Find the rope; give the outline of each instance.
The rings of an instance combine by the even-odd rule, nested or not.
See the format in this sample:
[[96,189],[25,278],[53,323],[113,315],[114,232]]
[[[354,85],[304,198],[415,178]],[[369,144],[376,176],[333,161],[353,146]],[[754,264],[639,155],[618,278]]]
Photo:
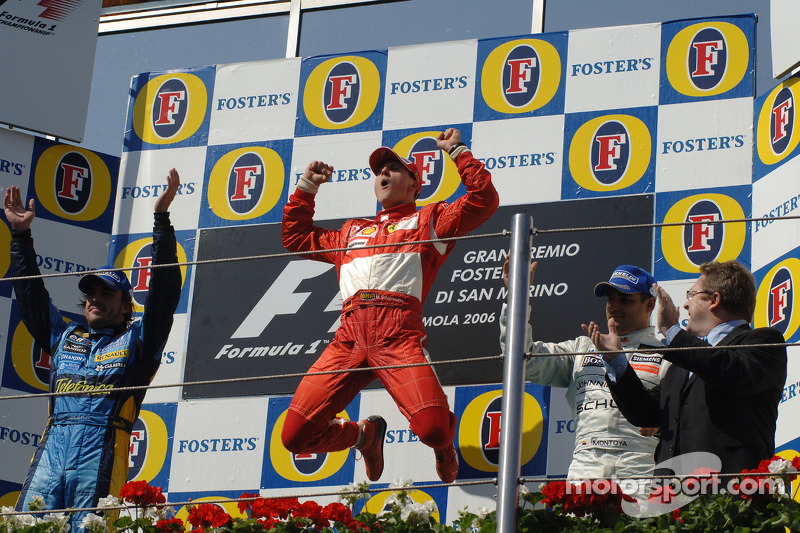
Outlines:
[[[0,400],[18,400],[44,397],[51,398],[69,396],[112,394],[152,389],[171,388],[264,381],[279,379],[300,378],[307,376],[342,374],[353,372],[371,372],[377,370],[388,370],[413,367],[471,363],[484,361],[501,360],[506,357],[502,355],[486,356],[415,363],[312,372],[302,372],[274,375],[248,376],[236,378],[226,378],[164,384],[155,384],[114,388],[109,391],[96,392],[76,391],[48,392],[23,394],[6,396],[0,396]],[[631,350],[622,350],[622,352],[650,353],[663,355],[671,352],[698,351],[729,349],[755,349],[769,347],[789,347],[800,346],[800,342],[786,343],[774,343],[739,345],[686,347],[638,348]],[[540,353],[524,352],[525,359],[570,356],[601,355],[614,355],[621,352],[614,350],[596,350],[592,351],[559,352],[555,353]]]
[[[699,224],[721,224],[754,222],[766,220],[772,221],[800,219],[800,215],[792,216],[732,219],[728,220],[711,220],[696,222],[650,223],[546,229],[532,228],[531,232],[533,236],[540,235],[574,232],[599,231],[634,229],[659,228],[677,226],[691,226]],[[123,267],[111,269],[93,270],[93,272],[135,271],[158,268],[194,266],[211,264],[302,256],[317,254],[321,251],[302,251],[300,252],[285,252],[235,257],[220,258],[161,264],[156,265]],[[388,243],[377,245],[366,245],[358,248],[365,249],[395,247],[418,244],[430,244],[434,243],[510,236],[510,231],[506,229],[498,232],[423,240],[398,243]],[[16,281],[86,275],[87,271],[76,271],[1,278],[0,281]],[[345,248],[326,249],[325,252],[345,252],[351,249]]]

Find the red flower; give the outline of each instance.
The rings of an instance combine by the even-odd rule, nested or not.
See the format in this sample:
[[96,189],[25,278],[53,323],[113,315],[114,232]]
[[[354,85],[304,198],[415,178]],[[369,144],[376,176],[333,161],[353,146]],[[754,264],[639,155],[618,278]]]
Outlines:
[[208,503],[203,503],[190,509],[187,520],[196,528],[216,528],[226,526],[232,522],[232,518],[221,508],[216,505]]
[[679,508],[672,510],[671,517],[675,520],[681,522],[683,522],[683,520],[680,516],[681,512],[680,508]]
[[548,482],[543,488],[541,492],[545,497],[541,502],[546,506],[551,506],[560,503],[564,503],[566,496],[566,482],[562,480]]
[[323,518],[346,525],[353,523],[353,517],[350,508],[339,502],[335,502],[330,504],[329,504],[323,509],[322,514]]
[[[241,501],[241,499],[238,503],[238,508],[241,514],[248,514],[251,508],[253,501]],[[239,497],[242,499],[254,498],[258,498],[260,494],[252,493],[244,493]]]
[[168,519],[159,520],[156,524],[156,529],[161,532],[166,533],[174,532],[176,533],[185,531],[185,524],[181,520],[176,517],[172,517]]
[[163,496],[161,487],[152,487],[145,481],[130,481],[123,486],[120,492],[120,498],[139,506],[151,506],[157,504],[162,504],[166,502],[166,498]]

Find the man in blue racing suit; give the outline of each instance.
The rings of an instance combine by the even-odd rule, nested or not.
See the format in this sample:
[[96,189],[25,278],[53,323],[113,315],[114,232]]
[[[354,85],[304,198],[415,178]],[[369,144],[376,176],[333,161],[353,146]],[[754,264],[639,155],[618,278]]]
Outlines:
[[[33,497],[42,495],[47,509],[95,507],[102,496],[117,495],[127,479],[130,434],[145,395],[144,390],[116,393],[115,388],[148,385],[157,371],[180,297],[182,280],[179,265],[152,269],[144,314],[141,319],[131,323],[133,308],[130,282],[123,271],[93,272],[85,274],[79,281],[86,324],[65,321],[63,315],[52,303],[41,278],[14,281],[14,290],[24,323],[36,342],[52,356],[49,377],[49,392],[69,392],[77,394],[50,397],[48,421],[17,503],[17,510],[25,511]],[[17,187],[10,187],[4,196],[4,212],[12,228],[11,255],[14,276],[39,276],[30,228],[35,215],[33,198],[26,210]],[[169,172],[166,188],[156,200],[152,250],[153,265],[177,263],[176,241],[167,210],[179,187],[179,174],[174,169]],[[71,519],[72,531],[78,531],[87,511],[73,513]]]

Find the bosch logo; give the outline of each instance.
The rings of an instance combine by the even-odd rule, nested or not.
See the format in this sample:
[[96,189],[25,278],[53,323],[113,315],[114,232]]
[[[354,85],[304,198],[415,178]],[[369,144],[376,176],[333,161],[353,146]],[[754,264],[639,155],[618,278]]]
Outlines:
[[186,120],[189,103],[188,98],[189,90],[181,79],[171,78],[162,83],[156,92],[154,99],[151,118],[154,131],[161,139],[169,139],[179,133]]
[[597,181],[605,186],[613,185],[620,181],[625,174],[630,160],[630,134],[622,123],[615,121],[610,121],[601,125],[595,133],[592,144],[591,157],[592,173]]
[[790,145],[795,121],[794,102],[793,93],[791,89],[784,87],[777,94],[773,101],[771,112],[769,125],[770,129],[770,143],[773,151],[776,155],[780,155],[784,153]]
[[701,200],[694,204],[688,211],[686,215],[686,222],[695,223],[686,225],[684,229],[684,246],[685,252],[690,262],[698,266],[706,262],[712,261],[717,258],[722,248],[725,229],[724,224],[715,223],[723,219],[723,215],[720,207],[710,200]]
[[511,50],[506,58],[502,76],[503,94],[507,103],[511,106],[517,108],[525,107],[535,98],[540,78],[540,67],[541,63],[535,49],[529,45],[525,44],[517,46]]
[[92,174],[91,167],[87,159],[80,152],[69,152],[62,157],[58,164],[54,183],[56,200],[61,209],[66,213],[73,215],[83,212],[89,203],[92,190]]
[[253,152],[245,152],[237,158],[230,171],[227,187],[227,196],[230,209],[235,213],[241,215],[249,214],[258,207],[265,191],[265,163],[259,155]]
[[711,90],[718,86],[724,77],[728,60],[727,48],[724,35],[718,29],[711,27],[703,29],[697,33],[691,41],[688,53],[688,67],[691,79],[697,88],[703,90]]
[[358,70],[354,64],[349,62],[342,62],[333,67],[327,77],[323,95],[324,101],[324,111],[327,118],[334,124],[346,123],[353,115],[358,105],[361,91],[361,77]]
[[409,153],[408,158],[414,161],[417,167],[420,171],[420,175],[422,182],[422,192],[420,195],[420,200],[429,198],[435,195],[441,186],[445,172],[445,162],[442,151],[438,147],[434,138],[430,137],[422,137],[413,144]]
[[773,276],[769,286],[768,301],[767,309],[769,326],[778,329],[783,335],[787,331],[792,320],[792,315],[794,295],[793,290],[793,280],[790,270],[785,267],[781,267]]

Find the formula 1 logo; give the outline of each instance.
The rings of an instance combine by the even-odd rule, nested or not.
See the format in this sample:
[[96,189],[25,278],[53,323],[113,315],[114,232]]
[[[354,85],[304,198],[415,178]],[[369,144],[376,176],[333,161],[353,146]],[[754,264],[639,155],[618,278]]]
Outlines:
[[81,0],[42,0],[36,4],[46,8],[40,15],[40,17],[52,20],[61,21],[65,19],[71,15],[81,2]]
[[435,131],[422,131],[406,137],[397,143],[393,148],[398,155],[408,158],[415,162],[419,170],[422,183],[421,192],[417,200],[417,205],[421,206],[439,201],[445,201],[453,195],[461,183],[457,168],[448,155],[437,147],[436,140],[440,133]]
[[682,272],[697,273],[702,263],[715,260],[722,262],[737,258],[744,248],[747,231],[746,222],[725,224],[716,222],[727,220],[744,219],[743,209],[737,201],[726,195],[712,193],[687,197],[677,202],[669,209],[663,220],[665,224],[695,223],[686,225],[666,226],[661,230],[661,244],[664,257],[672,267]]
[[[328,453],[310,454],[294,454],[285,449],[282,443],[281,436],[286,417],[287,411],[283,411],[272,429],[269,452],[271,463],[277,474],[286,480],[297,482],[310,482],[319,481],[331,477],[341,469],[349,457],[349,450]],[[336,416],[350,421],[348,414],[343,411]]]
[[43,207],[55,216],[69,220],[82,222],[95,220],[105,213],[111,199],[111,173],[105,162],[95,153],[84,149],[66,145],[55,145],[43,151],[37,163],[34,177],[36,194]]
[[[502,389],[481,394],[469,402],[460,418],[460,426],[458,430],[458,448],[466,463],[473,468],[482,472],[498,472],[501,417]],[[523,403],[524,418],[522,422],[523,427],[521,464],[525,465],[534,457],[542,441],[543,423],[544,417],[539,403],[531,394],[525,393]]]
[[722,94],[736,87],[744,78],[750,62],[750,48],[747,36],[738,26],[724,22],[704,22],[689,26],[678,32],[669,45],[666,56],[666,72],[671,85],[677,92],[689,96],[700,97]]
[[152,482],[160,473],[165,463],[167,454],[168,432],[165,422],[160,416],[153,412],[142,409],[133,427],[129,448],[129,462],[128,481],[135,481],[141,480]]
[[367,58],[359,56],[344,56],[327,60],[315,67],[308,77],[303,94],[303,109],[310,123],[323,130],[340,130],[352,127],[362,123],[370,117],[376,109],[381,94],[382,86],[379,71],[375,64]]
[[758,128],[756,134],[756,144],[758,156],[764,164],[773,165],[784,159],[794,151],[800,141],[800,135],[795,135],[796,127],[796,113],[795,109],[796,95],[800,78],[795,77],[787,80],[773,90],[767,95],[758,115]]
[[[150,280],[152,273],[149,267],[152,263],[152,238],[142,238],[127,244],[117,256],[114,262],[114,267],[124,269],[136,268],[127,272],[132,288],[133,310],[136,314],[144,311],[144,307],[149,289]],[[178,263],[183,263],[187,261],[186,251],[178,241],[177,246]],[[187,268],[184,264],[181,268],[182,287],[186,279],[186,272]]]
[[644,176],[650,164],[652,149],[652,138],[646,125],[639,118],[628,115],[607,115],[594,118],[579,127],[571,141],[569,156],[569,168],[573,178],[579,186],[592,191],[617,191],[631,186]]
[[535,39],[521,39],[507,42],[494,49],[488,56],[483,66],[480,89],[484,100],[491,109],[503,113],[516,114],[530,112],[542,107],[552,100],[558,89],[561,77],[561,59],[555,47],[546,41]]
[[266,215],[278,204],[286,182],[285,166],[279,154],[273,150],[265,147],[244,147],[232,151],[222,156],[214,166],[209,176],[208,189],[208,199],[209,207],[215,215],[223,219],[233,221],[246,221]]
[[776,264],[767,272],[758,288],[754,321],[755,327],[772,327],[778,329],[787,341],[795,334],[800,326],[800,313],[794,313],[794,277],[800,275],[800,259],[790,258]]
[[208,105],[208,96],[205,84],[199,77],[188,73],[172,73],[158,76],[148,81],[136,97],[133,112],[133,129],[141,140],[147,143],[158,145],[177,143],[187,139],[197,132],[204,120]]

